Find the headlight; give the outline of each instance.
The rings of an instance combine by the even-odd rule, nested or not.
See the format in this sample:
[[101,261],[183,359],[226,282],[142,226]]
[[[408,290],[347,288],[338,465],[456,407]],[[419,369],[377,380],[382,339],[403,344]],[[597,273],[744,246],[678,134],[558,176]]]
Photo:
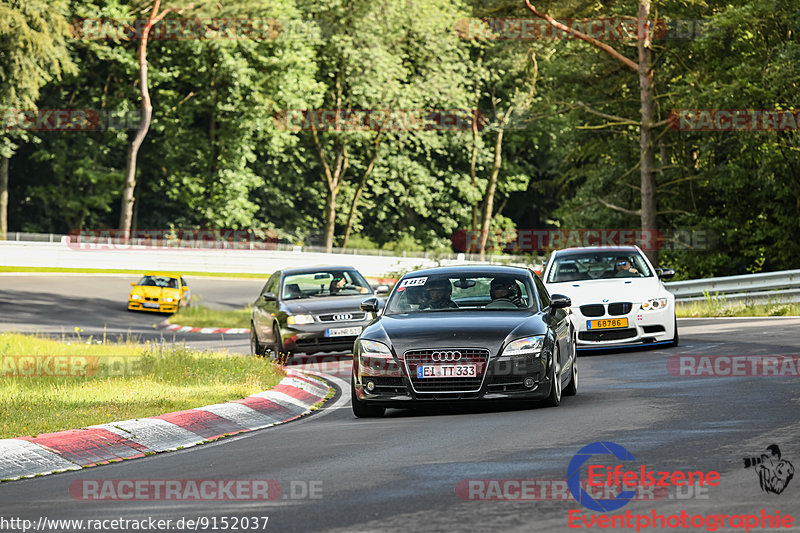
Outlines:
[[309,324],[314,322],[313,315],[289,315],[286,322],[290,325],[298,325]]
[[167,298],[163,298],[163,301],[167,303],[169,303],[173,302],[173,298],[169,297],[165,297]]
[[133,294],[129,297],[133,300],[141,300],[142,298],[143,297],[137,294]]
[[657,298],[655,299],[651,299],[646,301],[641,304],[641,310],[657,310],[662,309],[667,307],[668,303],[668,298]]
[[391,356],[391,352],[388,346],[382,343],[376,341],[366,340],[358,340],[361,348],[361,353],[364,355],[372,355]]
[[502,353],[503,356],[539,355],[541,353],[544,337],[543,335],[537,335],[513,341],[506,346]]

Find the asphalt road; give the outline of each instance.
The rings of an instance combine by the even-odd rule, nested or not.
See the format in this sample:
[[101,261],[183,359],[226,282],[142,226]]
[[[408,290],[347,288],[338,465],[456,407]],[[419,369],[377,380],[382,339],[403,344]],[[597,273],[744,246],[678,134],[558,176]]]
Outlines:
[[[124,338],[133,337],[144,340],[157,340],[162,338],[172,342],[191,340],[201,343],[201,347],[234,347],[247,346],[246,336],[213,336],[194,334],[174,334],[158,330],[155,326],[169,316],[157,313],[127,311],[127,298],[131,288],[130,283],[138,280],[139,276],[109,275],[97,276],[56,274],[52,275],[0,274],[0,331],[37,332],[48,335],[72,334],[76,327],[82,329],[81,335],[105,335],[109,338]],[[253,302],[267,280],[260,279],[211,278],[186,276],[186,281],[203,306],[220,309],[234,309],[241,308]]]
[[[567,531],[570,510],[581,510],[588,519],[595,515],[557,488],[544,501],[464,501],[470,494],[457,489],[474,480],[565,480],[568,463],[583,446],[596,441],[612,441],[625,447],[635,458],[625,470],[644,467],[658,471],[715,471],[721,474],[721,484],[696,491],[669,489],[663,500],[631,502],[617,512],[678,514],[682,511],[700,515],[775,512],[800,515],[800,473],[780,495],[762,492],[754,468],[744,469],[742,458],[762,455],[768,445],[779,444],[784,459],[800,466],[800,390],[797,377],[676,377],[666,370],[669,357],[679,355],[800,355],[800,319],[680,320],[681,347],[580,355],[581,385],[578,396],[564,399],[559,408],[510,408],[495,405],[421,411],[390,410],[383,419],[361,420],[352,417],[346,390],[325,408],[303,420],[190,449],[73,472],[0,484],[0,517],[80,519],[173,519],[172,532],[191,529],[174,527],[178,519],[216,518],[219,527],[223,517],[269,517],[267,531]],[[83,501],[70,495],[70,484],[87,480],[212,480],[268,479],[280,482],[285,496],[268,502],[239,499],[224,501],[121,501],[117,500]],[[337,371],[332,364],[313,367],[346,378],[347,361]],[[0,306],[0,321],[9,318]],[[478,498],[485,494],[480,488],[473,493]],[[720,531],[743,530],[724,526]]]

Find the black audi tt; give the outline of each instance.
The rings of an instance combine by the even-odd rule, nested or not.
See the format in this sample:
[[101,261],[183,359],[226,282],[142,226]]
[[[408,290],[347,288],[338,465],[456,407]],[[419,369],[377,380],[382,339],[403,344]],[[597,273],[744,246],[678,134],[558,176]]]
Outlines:
[[375,292],[356,268],[348,266],[335,267],[290,268],[275,272],[264,286],[252,309],[250,335],[251,354],[260,356],[269,355],[273,358],[289,359],[293,354],[342,353],[351,353],[357,337],[372,318],[371,314],[360,309],[360,303],[368,296],[388,292],[388,286]]
[[[559,405],[562,395],[576,395],[578,383],[575,333],[569,317],[570,299],[561,295],[549,295],[541,280],[529,269],[514,267],[477,265],[427,269],[408,273],[398,281],[382,313],[365,328],[355,343],[351,386],[352,408],[356,417],[380,417],[388,407],[406,408],[439,401],[500,400],[522,401],[537,400],[551,406]],[[370,298],[361,303],[361,309],[367,313],[377,313],[378,299]]]

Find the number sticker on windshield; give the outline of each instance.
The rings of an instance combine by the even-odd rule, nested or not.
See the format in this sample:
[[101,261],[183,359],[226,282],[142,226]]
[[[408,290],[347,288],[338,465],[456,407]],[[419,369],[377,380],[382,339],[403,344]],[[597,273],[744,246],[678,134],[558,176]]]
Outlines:
[[400,286],[401,288],[410,287],[421,286],[425,285],[426,281],[427,281],[427,277],[420,277],[418,278],[412,278],[404,279]]

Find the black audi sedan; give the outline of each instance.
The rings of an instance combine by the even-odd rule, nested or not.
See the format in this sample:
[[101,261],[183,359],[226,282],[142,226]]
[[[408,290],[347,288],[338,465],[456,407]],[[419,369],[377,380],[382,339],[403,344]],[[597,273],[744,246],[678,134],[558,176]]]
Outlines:
[[[540,401],[549,406],[559,406],[562,395],[577,394],[578,378],[575,331],[569,318],[570,299],[561,295],[549,295],[541,280],[529,269],[514,267],[475,265],[434,268],[407,273],[398,281],[383,310],[361,333],[355,345],[351,386],[352,408],[356,417],[381,417],[387,408],[408,408],[441,401],[450,402],[500,400],[521,402]],[[361,303],[361,309],[368,314],[377,313],[379,305],[377,299],[370,298]]]
[[259,356],[269,355],[274,359],[287,360],[297,353],[311,354],[326,353],[352,353],[355,340],[362,330],[372,320],[372,312],[360,310],[360,304],[366,297],[378,295],[354,267],[343,266],[339,267],[315,267],[283,269],[274,273],[264,286],[252,309],[250,335],[251,354]]

